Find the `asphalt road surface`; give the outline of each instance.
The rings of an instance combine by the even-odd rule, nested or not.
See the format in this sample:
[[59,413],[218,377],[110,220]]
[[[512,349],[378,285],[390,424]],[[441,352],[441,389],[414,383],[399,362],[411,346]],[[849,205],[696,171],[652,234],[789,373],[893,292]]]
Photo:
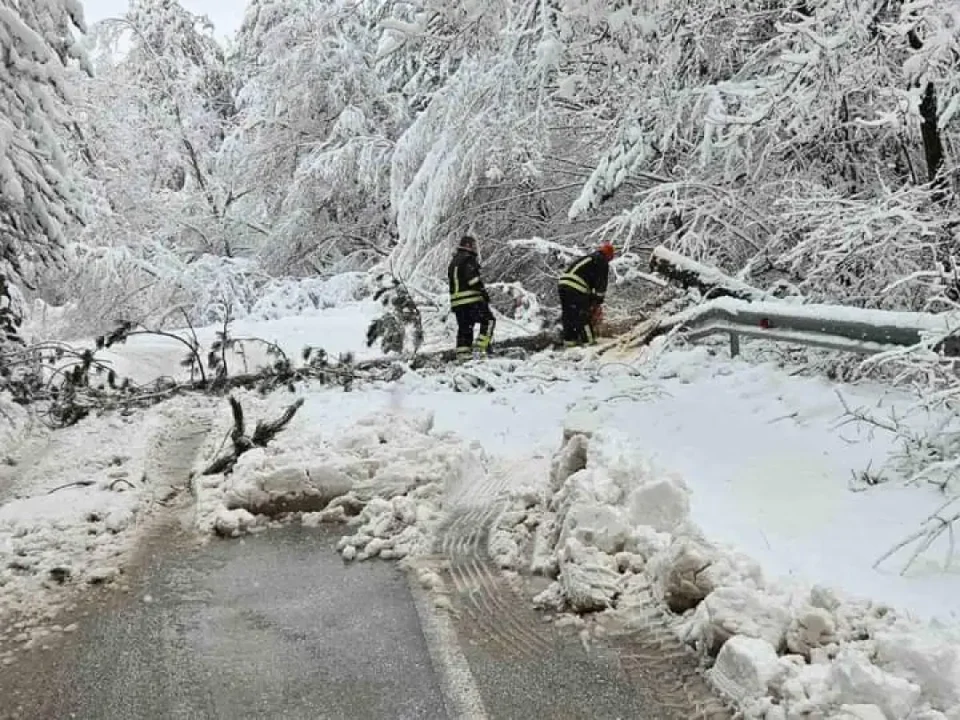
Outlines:
[[[345,565],[329,547],[332,537],[293,530],[273,532],[240,541],[221,541],[187,552],[167,552],[141,574],[127,600],[94,615],[63,647],[55,647],[19,665],[0,671],[0,694],[7,717],[97,720],[236,718],[444,718],[443,701],[404,576],[391,564]],[[6,678],[18,674],[18,687],[4,687]],[[24,709],[10,708],[11,700]]]
[[510,591],[487,583],[482,597],[465,585],[446,634],[425,620],[423,598],[416,598],[398,566],[383,561],[346,565],[332,549],[337,537],[329,531],[289,527],[234,541],[217,541],[198,547],[176,539],[163,539],[132,574],[130,593],[109,592],[90,597],[88,616],[79,623],[79,630],[42,649],[24,653],[12,666],[0,669],[0,718],[104,720],[290,718],[307,720],[502,719],[565,718],[660,720],[698,717],[692,706],[670,715],[656,702],[657,693],[604,658],[587,652],[574,637],[565,637],[515,597],[496,596]]

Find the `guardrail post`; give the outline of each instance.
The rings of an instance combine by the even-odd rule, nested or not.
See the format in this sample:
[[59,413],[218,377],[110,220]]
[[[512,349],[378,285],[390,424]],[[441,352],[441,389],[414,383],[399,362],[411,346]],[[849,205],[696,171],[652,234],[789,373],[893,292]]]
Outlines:
[[740,342],[739,335],[732,331],[729,335],[730,345],[730,349],[731,357],[737,357],[740,352]]

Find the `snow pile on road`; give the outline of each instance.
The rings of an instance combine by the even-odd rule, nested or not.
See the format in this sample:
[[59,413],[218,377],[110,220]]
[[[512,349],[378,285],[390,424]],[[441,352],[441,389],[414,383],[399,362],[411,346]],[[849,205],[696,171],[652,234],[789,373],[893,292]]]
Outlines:
[[553,578],[551,585],[533,600],[538,607],[578,613],[596,612],[598,621],[626,632],[650,628],[652,605],[661,607],[660,622],[670,624],[684,643],[714,661],[709,674],[717,687],[740,705],[746,719],[785,720],[796,718],[929,720],[960,719],[960,637],[940,626],[926,626],[875,603],[843,600],[824,587],[801,587],[765,578],[759,566],[749,558],[709,543],[689,518],[689,492],[680,478],[659,472],[620,433],[594,428],[582,417],[567,427],[564,444],[553,460],[548,491],[539,500],[524,492],[498,520],[490,538],[491,551],[505,569],[521,570],[527,556],[530,571]]
[[443,494],[476,464],[485,462],[478,449],[453,435],[433,431],[433,413],[403,413],[386,411],[364,417],[348,428],[330,437],[296,420],[265,448],[257,448],[242,454],[230,475],[196,475],[197,523],[202,530],[231,537],[260,530],[276,520],[298,518],[307,526],[328,522],[347,523],[354,533],[342,539],[338,548],[346,560],[371,558],[398,559],[417,552],[430,542],[432,526],[439,519]]

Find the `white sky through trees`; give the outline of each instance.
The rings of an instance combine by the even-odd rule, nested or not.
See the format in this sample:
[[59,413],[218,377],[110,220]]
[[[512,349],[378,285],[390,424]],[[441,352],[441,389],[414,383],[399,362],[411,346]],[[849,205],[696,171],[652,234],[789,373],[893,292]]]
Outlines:
[[[180,4],[187,10],[197,15],[207,15],[214,24],[216,37],[231,35],[236,32],[242,21],[247,0],[180,0]],[[115,17],[124,13],[128,6],[128,0],[83,0],[85,18],[88,23],[92,23],[108,17]]]

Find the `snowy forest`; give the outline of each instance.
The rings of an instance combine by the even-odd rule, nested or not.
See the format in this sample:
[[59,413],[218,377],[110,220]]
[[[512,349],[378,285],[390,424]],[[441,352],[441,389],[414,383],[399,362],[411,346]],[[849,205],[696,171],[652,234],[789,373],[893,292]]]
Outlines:
[[466,230],[479,236],[487,276],[538,291],[549,305],[565,248],[583,249],[603,238],[618,246],[612,302],[641,299],[653,289],[643,278],[650,247],[661,244],[782,294],[867,308],[941,311],[957,303],[958,214],[954,144],[958,141],[960,6],[926,0],[749,0],[741,3],[694,0],[474,0],[407,2],[388,0],[251,0],[239,34],[224,48],[209,23],[170,0],[133,0],[125,16],[86,27],[77,0],[2,1],[0,19],[5,61],[0,162],[5,311],[12,322],[30,307],[59,308],[63,332],[73,336],[104,332],[121,319],[160,327],[181,321],[169,309],[183,309],[196,324],[241,316],[264,286],[285,279],[383,267],[419,286],[436,290],[455,240]]

